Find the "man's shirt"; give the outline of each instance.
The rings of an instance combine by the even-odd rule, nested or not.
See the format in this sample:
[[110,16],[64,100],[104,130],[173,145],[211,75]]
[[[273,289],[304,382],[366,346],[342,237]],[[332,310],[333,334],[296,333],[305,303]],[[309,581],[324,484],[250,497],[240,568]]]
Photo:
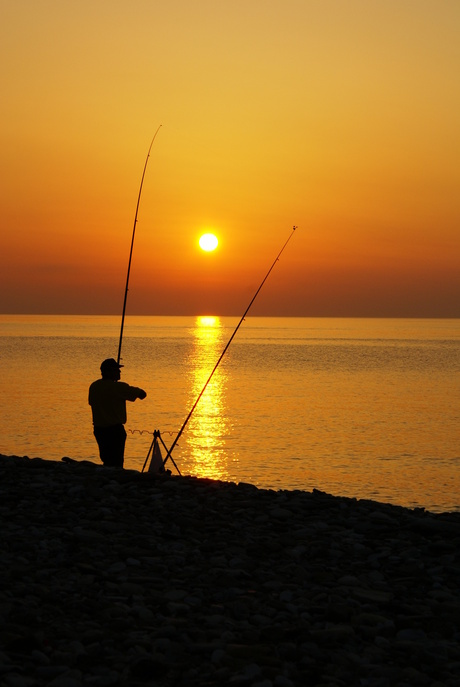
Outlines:
[[121,424],[125,424],[127,419],[126,406],[126,401],[134,401],[144,395],[143,390],[123,382],[106,379],[101,378],[92,383],[89,389],[89,393],[88,402],[92,409],[93,421],[94,426],[99,427],[106,427]]

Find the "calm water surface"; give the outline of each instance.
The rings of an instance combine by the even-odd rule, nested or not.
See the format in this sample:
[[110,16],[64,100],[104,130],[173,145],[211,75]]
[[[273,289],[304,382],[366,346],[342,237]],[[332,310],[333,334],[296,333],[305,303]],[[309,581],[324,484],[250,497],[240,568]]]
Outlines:
[[[172,454],[182,473],[235,481],[247,481],[264,488],[309,490],[316,488],[334,494],[376,500],[437,511],[460,510],[460,320],[319,319],[299,318],[249,318],[243,323]],[[59,460],[65,455],[78,459],[98,460],[87,397],[88,385],[99,376],[99,364],[105,357],[116,357],[120,323],[117,317],[0,316],[0,346],[3,391],[0,402],[3,423],[0,453],[35,456]],[[128,405],[126,467],[141,470],[156,428],[168,446],[172,443],[238,322],[238,318],[196,317],[127,317],[124,327],[122,380],[147,389],[148,399]]]

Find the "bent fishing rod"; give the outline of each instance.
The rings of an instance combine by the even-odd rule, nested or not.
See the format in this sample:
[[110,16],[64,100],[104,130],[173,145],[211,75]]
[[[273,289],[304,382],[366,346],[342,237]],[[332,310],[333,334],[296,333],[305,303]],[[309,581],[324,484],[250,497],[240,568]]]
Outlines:
[[155,133],[150,144],[144,166],[139,190],[132,234],[126,281],[122,314],[120,335],[119,342],[117,360],[117,364],[120,365],[123,333],[126,308],[130,273],[133,250],[138,213],[142,191],[145,174],[152,147],[156,137],[162,125],[160,124]]
[[171,454],[189,421],[199,402],[231,343],[255,300],[283,252],[293,235],[297,227],[293,226],[292,232],[287,239],[251,300],[229,340],[222,352],[206,382],[185,420],[175,439],[163,461],[163,468],[170,457],[174,464]]

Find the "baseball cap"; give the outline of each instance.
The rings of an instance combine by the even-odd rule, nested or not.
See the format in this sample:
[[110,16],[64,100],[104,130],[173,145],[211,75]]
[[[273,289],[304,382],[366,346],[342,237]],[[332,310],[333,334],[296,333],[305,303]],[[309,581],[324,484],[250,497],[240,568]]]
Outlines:
[[105,360],[101,363],[101,364],[100,368],[102,373],[105,370],[118,369],[124,366],[120,364],[115,360],[116,359],[110,358]]

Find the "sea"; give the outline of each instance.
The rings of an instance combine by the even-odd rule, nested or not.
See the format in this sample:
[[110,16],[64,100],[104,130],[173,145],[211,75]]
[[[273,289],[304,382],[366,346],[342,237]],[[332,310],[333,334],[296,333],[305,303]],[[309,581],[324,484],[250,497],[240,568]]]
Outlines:
[[[163,456],[181,431],[181,435],[166,466],[173,472],[225,481],[250,483],[262,489],[320,491],[334,495],[378,501],[436,512],[460,511],[460,319],[245,318],[238,330],[239,318],[210,316],[182,317],[126,316],[122,344],[122,380],[147,390],[147,399],[128,404],[125,469],[145,470],[155,431],[159,433]],[[100,364],[104,358],[117,357],[121,319],[113,316],[0,315],[1,405],[2,424],[0,453],[60,461],[63,456],[100,463],[87,399],[89,384],[100,376]]]

